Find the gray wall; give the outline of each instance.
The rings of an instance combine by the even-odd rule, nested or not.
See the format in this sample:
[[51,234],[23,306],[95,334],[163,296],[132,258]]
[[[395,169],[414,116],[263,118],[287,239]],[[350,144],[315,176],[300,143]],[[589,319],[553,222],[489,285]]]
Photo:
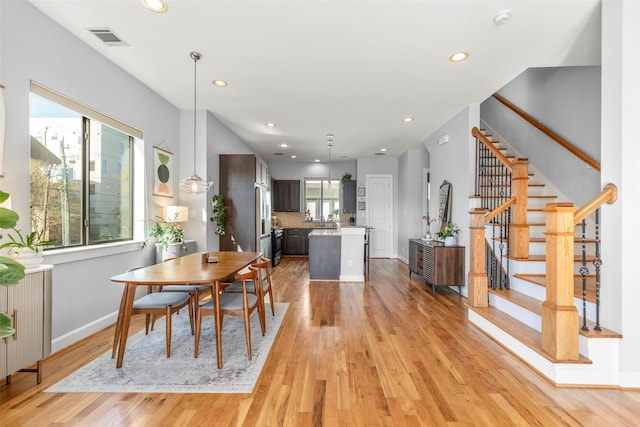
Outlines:
[[[440,185],[446,180],[452,184],[452,220],[460,231],[458,235],[458,243],[466,247],[465,258],[465,272],[469,272],[469,217],[468,213],[470,205],[469,197],[474,194],[475,170],[475,142],[470,131],[474,126],[479,125],[480,104],[474,104],[465,108],[425,140],[424,144],[428,151],[431,159],[430,166],[432,193],[432,202],[430,208],[430,218],[436,218],[438,213],[437,197]],[[448,142],[442,145],[438,144],[438,140],[446,135],[450,138]],[[463,289],[463,295],[467,294],[466,285]]]
[[422,216],[425,214],[424,209],[424,202],[426,194],[426,188],[423,187],[423,170],[428,169],[429,157],[427,150],[423,146],[416,149],[410,149],[398,158],[398,251],[398,257],[408,262],[408,239],[422,236],[423,223]]
[[[2,1],[0,5],[0,32],[2,64],[1,74],[5,87],[7,118],[5,156],[5,176],[0,182],[0,186],[12,196],[12,206],[21,216],[20,228],[29,228],[29,98],[30,80],[35,81],[142,131],[145,139],[144,156],[152,159],[152,146],[163,143],[179,157],[179,117],[177,109],[147,87],[120,69],[45,16],[26,1]],[[53,327],[54,351],[112,323],[120,301],[122,285],[111,282],[110,277],[136,265],[144,265],[154,262],[154,248],[140,250],[138,245],[131,245],[130,251],[95,257],[87,251],[78,256],[79,260],[56,264],[53,273]],[[148,190],[146,200],[137,200],[135,205],[147,208],[153,214],[157,207]],[[147,187],[151,188],[153,171],[149,167],[146,173]]]
[[[527,70],[497,92],[510,101],[596,160],[600,160],[600,67],[531,68]],[[521,155],[529,159],[532,165],[577,205],[582,205],[596,194],[600,186],[600,174],[536,129],[492,97],[481,104],[481,118]]]

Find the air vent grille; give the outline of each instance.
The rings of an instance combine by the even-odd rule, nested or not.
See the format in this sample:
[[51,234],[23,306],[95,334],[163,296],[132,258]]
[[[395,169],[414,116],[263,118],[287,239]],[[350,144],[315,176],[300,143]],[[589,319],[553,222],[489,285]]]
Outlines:
[[281,152],[277,152],[272,154],[275,156],[281,156],[285,153]]
[[373,154],[377,155],[375,156],[381,156],[386,154],[383,152],[377,152]]
[[127,46],[129,45],[125,42],[110,29],[108,28],[94,28],[88,30],[92,33],[97,37],[104,43],[110,46]]

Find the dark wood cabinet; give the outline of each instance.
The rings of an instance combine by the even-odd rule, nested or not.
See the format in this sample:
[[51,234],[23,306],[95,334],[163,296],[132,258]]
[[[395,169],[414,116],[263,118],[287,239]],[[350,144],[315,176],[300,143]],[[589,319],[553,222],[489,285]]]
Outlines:
[[254,155],[244,154],[220,154],[219,159],[219,193],[223,196],[227,209],[227,215],[225,223],[225,235],[220,237],[220,250],[237,250],[237,244],[245,251],[255,251],[260,237],[257,223],[260,218],[260,200],[257,194],[256,183],[268,184],[267,179],[268,174],[266,164]]
[[343,184],[343,190],[342,213],[355,213],[357,209],[357,194],[356,181],[345,181]]
[[465,282],[464,272],[465,254],[465,248],[462,246],[446,246],[442,243],[433,241],[424,241],[421,239],[409,239],[409,266],[410,274],[414,272],[423,278],[427,284],[431,285],[433,294],[435,295],[437,286],[457,286],[460,294]]
[[284,229],[283,248],[283,255],[308,255],[309,251],[309,240],[308,235],[312,229],[300,228],[288,228]]
[[273,211],[278,212],[300,212],[300,180],[273,180]]

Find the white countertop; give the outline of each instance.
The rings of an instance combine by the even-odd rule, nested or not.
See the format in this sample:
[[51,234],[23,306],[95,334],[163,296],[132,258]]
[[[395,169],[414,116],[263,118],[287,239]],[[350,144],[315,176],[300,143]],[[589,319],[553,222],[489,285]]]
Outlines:
[[338,228],[314,229],[309,233],[309,237],[331,237],[347,235],[365,235],[365,227],[340,227]]

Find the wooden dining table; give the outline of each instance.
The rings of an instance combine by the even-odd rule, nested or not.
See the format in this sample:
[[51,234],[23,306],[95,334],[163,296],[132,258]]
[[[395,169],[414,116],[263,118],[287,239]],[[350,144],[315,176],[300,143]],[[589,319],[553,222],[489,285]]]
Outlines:
[[137,269],[111,277],[111,281],[125,283],[121,305],[118,315],[117,328],[122,332],[114,338],[119,340],[116,368],[122,367],[132,310],[137,287],[141,285],[207,285],[212,287],[216,315],[216,347],[218,368],[222,368],[222,351],[220,331],[219,304],[220,283],[260,258],[261,253],[255,252],[220,251],[207,253],[207,258],[217,257],[217,262],[203,262],[203,253],[190,254],[176,259]]

